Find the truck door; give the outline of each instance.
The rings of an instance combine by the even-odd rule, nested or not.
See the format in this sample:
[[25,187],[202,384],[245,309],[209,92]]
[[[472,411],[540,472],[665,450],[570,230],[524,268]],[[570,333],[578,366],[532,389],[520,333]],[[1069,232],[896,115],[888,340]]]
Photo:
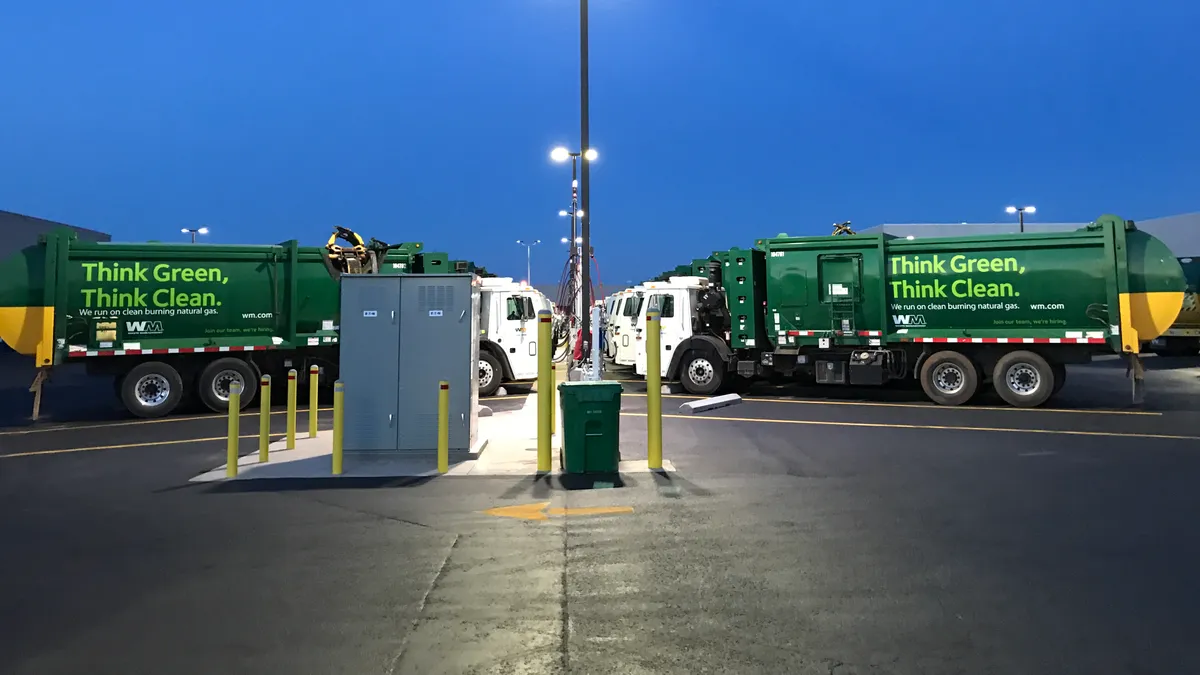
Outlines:
[[537,335],[535,322],[536,312],[532,298],[525,294],[518,292],[505,295],[504,314],[497,332],[505,337],[503,344],[515,380],[521,380],[536,376]]
[[821,303],[829,309],[830,330],[840,334],[854,336],[856,332],[857,309],[861,299],[861,254],[833,254],[818,256],[818,269]]
[[[651,293],[646,302],[646,311],[659,311],[660,317],[660,375],[665,375],[676,347],[685,339],[691,335],[691,325],[686,319],[689,314],[688,309],[689,291],[682,289]],[[646,339],[637,340],[635,372],[644,375],[646,371]],[[644,333],[638,337],[644,338]]]
[[488,290],[482,290],[480,300],[480,319],[479,323],[480,331],[480,338],[484,340],[491,339],[491,334],[493,330],[492,319],[494,312],[492,305],[495,293]]
[[618,354],[615,361],[622,365],[633,365],[635,361],[637,344],[640,340],[642,330],[639,320],[643,312],[644,295],[639,292],[627,297],[623,313],[626,328],[623,330],[621,340],[618,346]]

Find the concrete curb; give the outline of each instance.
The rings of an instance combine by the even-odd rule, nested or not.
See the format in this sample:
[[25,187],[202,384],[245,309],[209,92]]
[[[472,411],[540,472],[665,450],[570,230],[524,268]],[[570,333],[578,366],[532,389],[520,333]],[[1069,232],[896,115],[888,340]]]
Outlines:
[[741,395],[733,393],[723,395],[685,403],[680,406],[679,410],[681,413],[690,415],[709,411],[742,403]]

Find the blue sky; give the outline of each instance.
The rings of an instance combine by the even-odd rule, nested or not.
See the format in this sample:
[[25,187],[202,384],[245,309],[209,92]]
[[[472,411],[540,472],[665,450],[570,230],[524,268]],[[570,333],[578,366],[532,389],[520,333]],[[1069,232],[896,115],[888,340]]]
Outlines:
[[[1200,3],[1024,0],[807,2],[764,0],[591,0],[592,110],[594,240],[603,282],[640,279],[701,254],[776,233],[826,233],[831,222],[997,221],[1009,203],[1035,203],[1041,221],[1083,221],[1109,211],[1137,219],[1200,210],[1200,132],[1197,128]],[[334,223],[389,242],[416,241],[521,277],[526,255],[516,238],[547,240],[534,253],[534,282],[558,280],[565,223],[555,214],[569,203],[569,170],[547,160],[553,145],[578,145],[578,3],[573,0],[261,1],[151,2],[8,2],[0,11],[0,208],[107,231],[120,240],[180,239],[179,227],[209,225],[213,242],[270,243],[295,238],[306,244],[322,244]]]

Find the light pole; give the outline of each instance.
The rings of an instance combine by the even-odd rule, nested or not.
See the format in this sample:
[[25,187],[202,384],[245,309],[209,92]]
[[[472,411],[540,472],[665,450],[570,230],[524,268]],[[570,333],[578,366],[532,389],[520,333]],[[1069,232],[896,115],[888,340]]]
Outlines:
[[209,231],[207,227],[202,227],[198,228],[182,228],[181,231],[183,233],[190,233],[191,237],[191,243],[194,244],[196,243],[196,238],[197,234],[206,235]]
[[517,244],[527,247],[527,268],[526,283],[532,286],[531,273],[531,251],[532,247],[540,243],[540,239],[531,242],[527,242],[523,240],[517,240]]
[[[560,145],[551,151],[550,158],[559,164],[570,160],[572,164],[572,180],[571,209],[559,211],[559,216],[571,218],[571,235],[569,239],[584,244],[581,250],[588,250],[587,225],[583,225],[586,217],[586,208],[580,208],[579,171],[579,159],[583,157],[585,174],[590,163],[598,158],[598,153],[593,147],[581,152],[573,152]],[[572,315],[582,320],[582,326],[586,335],[589,319],[586,311],[590,278],[590,267],[586,262],[590,257],[581,254],[577,260],[574,255],[576,247],[572,247],[572,264],[571,279],[574,287],[572,295]],[[588,199],[584,191],[584,200]],[[575,284],[577,278],[577,272],[580,278]]]
[[1005,209],[1008,214],[1019,214],[1019,231],[1023,233],[1024,231],[1024,214],[1028,213],[1032,214],[1037,212],[1035,206],[1025,206],[1023,207],[1009,206]]
[[581,260],[582,276],[580,294],[581,294],[582,332],[584,336],[590,335],[589,327],[591,314],[590,275],[591,246],[590,239],[590,164],[595,158],[595,150],[590,147],[589,113],[589,65],[588,4],[587,0],[580,0],[580,147],[586,160],[583,165],[581,175],[582,204],[583,212],[581,219],[580,230],[582,255]]

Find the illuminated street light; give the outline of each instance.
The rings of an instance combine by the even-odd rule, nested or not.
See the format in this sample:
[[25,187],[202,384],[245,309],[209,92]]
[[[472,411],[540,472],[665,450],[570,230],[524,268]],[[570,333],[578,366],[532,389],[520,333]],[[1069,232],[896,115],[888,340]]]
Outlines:
[[1025,206],[1023,207],[1009,206],[1005,209],[1008,214],[1018,214],[1019,216],[1020,232],[1024,232],[1024,214],[1027,213],[1033,214],[1037,212],[1035,206]]
[[532,247],[540,243],[540,239],[529,242],[522,240],[517,240],[517,244],[527,247],[527,268],[526,283],[531,283],[531,251]]
[[199,228],[181,228],[181,233],[190,233],[191,237],[191,243],[195,245],[197,234],[206,235],[210,232],[207,227],[201,227]]

